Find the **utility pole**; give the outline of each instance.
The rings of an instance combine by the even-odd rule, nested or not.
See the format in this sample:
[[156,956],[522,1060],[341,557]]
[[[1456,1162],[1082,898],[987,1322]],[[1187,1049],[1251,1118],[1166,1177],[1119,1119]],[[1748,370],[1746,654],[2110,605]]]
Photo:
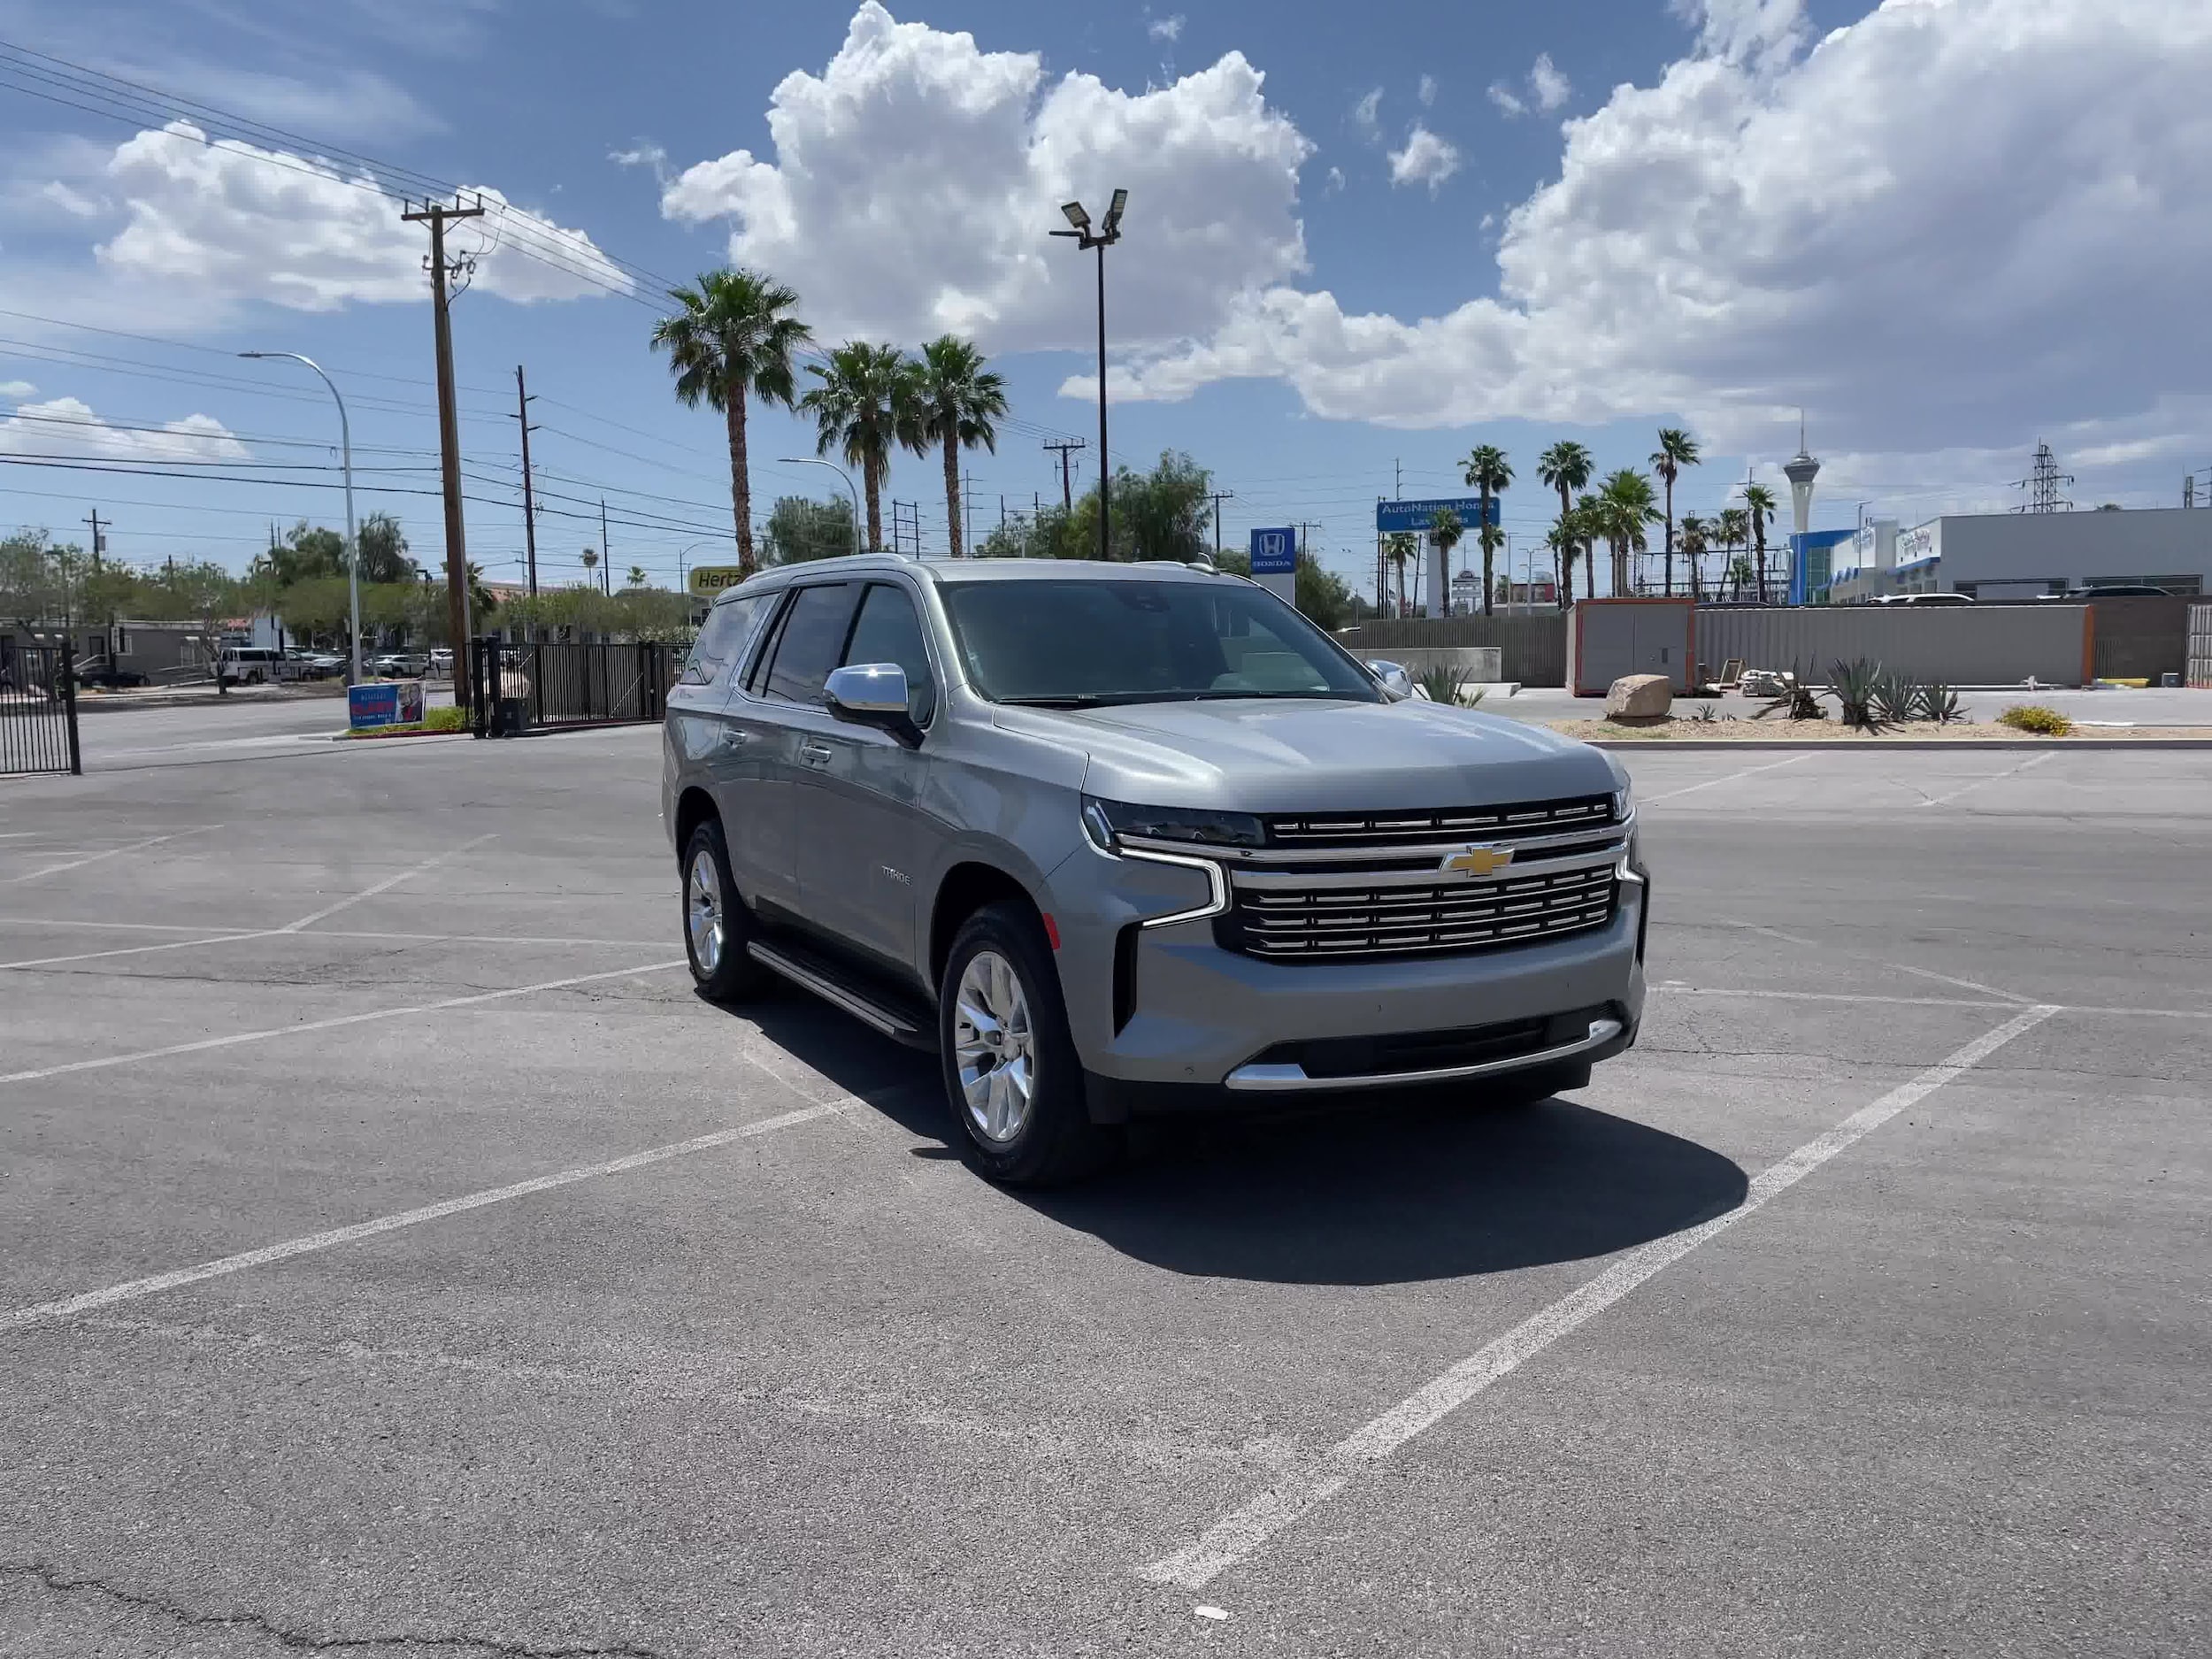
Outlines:
[[448,626],[456,664],[454,681],[457,706],[469,707],[470,678],[465,668],[469,626],[468,584],[461,487],[459,444],[449,314],[450,275],[472,268],[472,260],[448,262],[444,235],[448,221],[480,218],[486,212],[480,198],[474,206],[462,207],[457,196],[453,206],[426,201],[420,209],[406,208],[402,220],[430,225],[431,251],[426,265],[433,294],[448,588]]
[[[102,519],[96,507],[91,512],[88,520],[91,528],[91,567],[94,574],[100,574],[102,557],[105,550],[105,541]],[[112,528],[112,520],[107,520],[106,527]]]
[[1064,495],[1064,510],[1071,513],[1071,454],[1085,448],[1087,444],[1081,439],[1058,442],[1047,442],[1042,446],[1043,449],[1058,453],[1063,473]]
[[526,393],[523,365],[518,365],[516,371],[518,401],[518,419],[521,434],[521,457],[528,594],[534,598],[538,591],[534,531],[534,515],[529,435],[534,428],[528,419],[527,404],[532,399]]
[[603,496],[599,503],[602,524],[601,554],[602,557],[603,593],[611,595],[611,550],[609,537],[606,506]]
[[1235,498],[1233,491],[1214,492],[1210,497],[1213,507],[1214,526],[1214,553],[1217,562],[1222,551],[1221,524],[1221,504],[1225,500]]

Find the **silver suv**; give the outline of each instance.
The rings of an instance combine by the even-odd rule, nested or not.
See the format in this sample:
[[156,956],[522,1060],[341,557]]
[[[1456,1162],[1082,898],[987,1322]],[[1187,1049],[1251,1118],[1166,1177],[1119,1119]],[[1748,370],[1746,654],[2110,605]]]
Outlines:
[[1533,727],[1402,695],[1402,677],[1362,663],[1269,592],[1243,579],[1185,565],[981,560],[933,564],[875,554],[763,572],[718,599],[667,703],[663,811],[680,862],[686,949],[699,988],[716,1001],[752,995],[771,974],[802,985],[893,1039],[939,1053],[954,1123],[973,1163],[1002,1182],[1044,1185],[1087,1173],[1111,1156],[1132,1115],[1283,1096],[1448,1083],[1490,1101],[1532,1101],[1587,1082],[1590,1065],[1633,1042],[1641,1010],[1648,895],[1625,775],[1606,754]]

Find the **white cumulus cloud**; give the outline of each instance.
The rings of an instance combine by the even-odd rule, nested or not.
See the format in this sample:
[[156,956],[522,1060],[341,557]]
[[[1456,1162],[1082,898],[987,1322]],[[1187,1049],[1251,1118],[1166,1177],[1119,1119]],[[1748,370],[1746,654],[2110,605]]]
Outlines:
[[64,397],[22,404],[0,424],[0,453],[45,455],[111,461],[241,462],[251,459],[251,453],[219,419],[198,412],[167,423],[158,431],[114,426],[98,417],[89,406],[75,397]]
[[1049,240],[1062,201],[1085,200],[1095,219],[1113,188],[1132,192],[1110,296],[1117,337],[1158,343],[1203,333],[1226,321],[1238,296],[1302,273],[1307,260],[1297,205],[1299,170],[1311,148],[1287,118],[1265,104],[1262,75],[1238,52],[1169,84],[1133,95],[1074,72],[1049,83],[1036,53],[983,51],[972,35],[897,21],[874,0],[856,11],[840,50],[820,73],[792,73],[774,88],[767,118],[773,157],[741,150],[690,166],[665,188],[662,211],[680,222],[730,221],[729,257],[796,287],[818,332],[911,341],[945,331],[977,334],[996,349],[1077,343],[1092,318],[1092,272],[1065,243]]
[[1391,181],[1394,187],[1425,183],[1433,196],[1446,180],[1461,169],[1461,154],[1455,146],[1417,123],[1412,129],[1402,149],[1389,152]]
[[1705,0],[1689,12],[1701,29],[1697,50],[1646,87],[1623,86],[1593,115],[1567,122],[1560,174],[1509,214],[1498,246],[1498,290],[1437,316],[1401,319],[1283,284],[1241,295],[1230,323],[1189,349],[1138,359],[1116,378],[1128,394],[1174,397],[1233,375],[1283,378],[1317,413],[1410,426],[1458,425],[1505,416],[1585,421],[1665,413],[1690,416],[1716,444],[1762,442],[1805,404],[1829,443],[1875,452],[2015,444],[2026,420],[2131,420],[2212,377],[2202,319],[2201,273],[2212,265],[2212,9],[2198,0],[1893,0],[1807,49],[1798,7],[1774,0]]
[[1150,19],[1148,23],[1148,35],[1153,42],[1171,43],[1179,41],[1187,20],[1181,13],[1170,16]]
[[1560,107],[1571,95],[1571,88],[1568,80],[1555,65],[1548,53],[1540,53],[1529,72],[1528,82],[1538,108],[1542,111],[1549,112]]
[[1491,103],[1509,117],[1517,117],[1525,113],[1526,106],[1523,99],[1504,81],[1492,81],[1486,89],[1486,96]]
[[[427,296],[420,264],[426,245],[423,227],[401,222],[398,204],[379,193],[373,180],[316,159],[226,140],[208,142],[199,128],[177,121],[162,129],[142,132],[118,147],[104,168],[106,189],[119,203],[125,222],[96,252],[103,264],[120,273],[153,280],[175,295],[266,301],[303,311],[331,311],[351,303],[401,302]],[[632,285],[585,234],[511,204],[501,192],[486,188],[466,193],[481,198],[487,216],[453,227],[449,244],[455,251],[480,255],[473,287],[516,301],[567,299]]]
[[19,380],[0,380],[0,397],[19,400],[34,396],[37,389],[33,383]]

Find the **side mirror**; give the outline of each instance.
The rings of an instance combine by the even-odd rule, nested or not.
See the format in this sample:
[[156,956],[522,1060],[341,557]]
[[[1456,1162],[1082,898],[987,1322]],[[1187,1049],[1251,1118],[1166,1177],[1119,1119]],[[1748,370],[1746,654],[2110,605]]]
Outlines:
[[849,723],[876,727],[912,746],[919,743],[921,734],[910,714],[910,693],[904,670],[896,664],[881,663],[840,667],[830,673],[825,686],[825,703],[834,718]]
[[1364,666],[1394,701],[1408,700],[1415,695],[1415,687],[1409,673],[1402,664],[1388,660],[1372,659],[1365,662]]

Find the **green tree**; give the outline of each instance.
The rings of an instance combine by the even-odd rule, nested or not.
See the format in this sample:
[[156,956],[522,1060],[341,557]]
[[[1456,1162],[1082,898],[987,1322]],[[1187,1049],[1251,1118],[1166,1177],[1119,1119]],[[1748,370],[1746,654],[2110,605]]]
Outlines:
[[1005,417],[1008,408],[1002,377],[984,366],[986,360],[972,343],[948,334],[924,346],[920,365],[921,415],[919,434],[923,445],[933,442],[942,447],[950,552],[956,558],[964,553],[959,467],[959,450],[978,446],[995,453],[995,421]]
[[[1356,619],[1361,606],[1345,580],[1323,565],[1316,556],[1301,549],[1295,556],[1294,573],[1294,604],[1295,609],[1323,629],[1333,632]],[[1218,569],[1242,576],[1250,577],[1249,556],[1248,552],[1225,550],[1217,562]]]
[[1754,579],[1750,557],[1740,553],[1731,560],[1728,570],[1732,600],[1740,600],[1743,586]]
[[901,448],[918,450],[923,443],[922,378],[918,365],[895,346],[851,342],[832,351],[827,366],[809,365],[818,383],[799,399],[798,407],[816,419],[818,454],[826,455],[833,447],[863,472],[868,549],[881,548],[880,493],[893,452]]
[[751,270],[725,268],[703,274],[694,287],[671,290],[680,311],[655,325],[653,347],[668,351],[678,399],[692,408],[703,403],[725,415],[732,477],[733,511],[740,566],[749,572],[756,567],[747,442],[749,401],[791,406],[795,394],[792,355],[810,339],[810,330],[790,313],[799,302],[795,291]]
[[766,565],[782,565],[849,555],[856,550],[854,522],[848,502],[842,496],[834,501],[819,501],[788,495],[777,500],[765,526],[762,555]]
[[1492,522],[1491,503],[1513,482],[1514,473],[1506,454],[1496,445],[1486,444],[1475,447],[1462,464],[1464,485],[1478,489],[1481,506],[1477,533],[1483,557],[1483,604],[1486,616],[1493,613],[1494,557],[1503,540],[1502,533]]
[[1679,525],[1679,549],[1689,567],[1693,595],[1697,593],[1702,557],[1707,551],[1712,528],[1704,518],[1695,514],[1686,514]]
[[1436,546],[1442,573],[1447,608],[1448,603],[1451,553],[1465,534],[1465,528],[1456,511],[1449,508],[1441,508],[1432,513],[1428,526],[1430,538]]
[[646,571],[641,565],[632,565],[626,574],[626,587],[632,589],[641,588],[647,585],[649,579]]
[[1662,519],[1648,478],[1632,469],[1620,469],[1607,476],[1598,492],[1600,534],[1607,541],[1611,557],[1613,590],[1617,597],[1631,592],[1631,562],[1634,554],[1647,549],[1647,526]]
[[580,556],[588,582],[593,582],[600,560],[600,556],[596,549],[586,546]]
[[1766,528],[1777,514],[1777,502],[1772,493],[1763,484],[1748,483],[1745,490],[1746,511],[1750,532],[1756,546],[1755,570],[1757,598],[1762,604],[1768,603]]
[[[1649,457],[1649,463],[1665,488],[1664,512],[1665,530],[1663,592],[1671,597],[1675,538],[1672,493],[1681,468],[1700,465],[1701,457],[1698,443],[1687,432],[1678,428],[1661,428],[1658,434],[1658,447]],[[1693,565],[1692,591],[1696,592],[1697,580]]]
[[[1560,440],[1544,450],[1538,463],[1539,480],[1559,494],[1560,506],[1559,526],[1568,526],[1574,511],[1574,495],[1586,488],[1594,473],[1594,464],[1588,449],[1578,442]],[[1560,600],[1563,610],[1572,603],[1572,545],[1585,541],[1585,538],[1571,534],[1563,539],[1570,544],[1563,565]]]
[[1742,508],[1727,508],[1719,515],[1717,526],[1717,534],[1723,550],[1731,552],[1749,543],[1751,535],[1747,512]]
[[413,582],[419,580],[420,569],[408,556],[409,547],[397,518],[387,511],[375,511],[360,523],[357,534],[359,580],[364,583]]
[[1559,591],[1563,598],[1571,590],[1573,563],[1581,546],[1571,506],[1563,517],[1556,520],[1547,534],[1545,545],[1552,551],[1558,577]]

